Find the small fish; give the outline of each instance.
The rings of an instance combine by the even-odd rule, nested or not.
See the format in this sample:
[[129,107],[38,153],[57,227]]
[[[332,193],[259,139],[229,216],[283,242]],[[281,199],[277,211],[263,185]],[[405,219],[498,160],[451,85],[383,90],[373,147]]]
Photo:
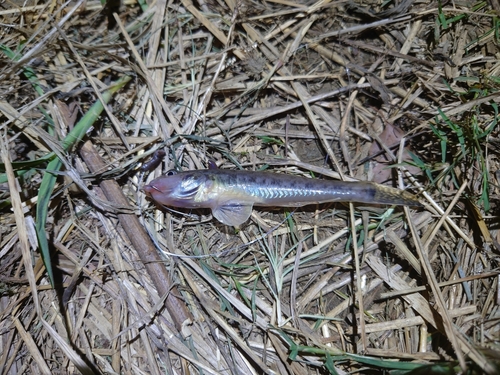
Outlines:
[[151,198],[160,204],[168,206],[187,208],[210,208],[214,217],[223,224],[231,226],[238,226],[247,221],[251,214],[253,206],[275,206],[294,207],[331,202],[356,202],[378,204],[422,206],[415,196],[408,192],[378,184],[369,182],[347,182],[331,180],[321,180],[268,172],[258,172],[210,169],[179,172],[172,170],[165,175],[154,180],[142,188]]

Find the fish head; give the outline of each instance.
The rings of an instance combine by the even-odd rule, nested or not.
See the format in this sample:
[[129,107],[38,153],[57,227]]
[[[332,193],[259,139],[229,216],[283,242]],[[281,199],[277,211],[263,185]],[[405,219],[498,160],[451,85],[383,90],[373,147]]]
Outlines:
[[155,179],[141,189],[156,202],[163,205],[176,207],[191,208],[207,207],[199,199],[200,193],[206,190],[207,185],[210,181],[205,174],[199,173],[196,171],[190,171],[182,172],[170,171],[165,175]]

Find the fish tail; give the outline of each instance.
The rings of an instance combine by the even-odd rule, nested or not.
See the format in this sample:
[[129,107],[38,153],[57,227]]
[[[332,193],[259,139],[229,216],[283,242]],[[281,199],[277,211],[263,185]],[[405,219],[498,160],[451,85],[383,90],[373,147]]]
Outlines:
[[409,192],[405,191],[382,185],[376,185],[375,193],[373,198],[375,203],[386,204],[404,205],[411,206],[422,206],[417,197],[413,194]]

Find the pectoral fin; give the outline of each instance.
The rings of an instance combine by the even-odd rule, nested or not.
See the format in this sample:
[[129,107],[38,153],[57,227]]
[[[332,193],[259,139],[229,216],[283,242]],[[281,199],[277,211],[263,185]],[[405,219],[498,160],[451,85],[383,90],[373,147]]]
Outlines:
[[242,224],[247,221],[251,214],[253,205],[252,203],[236,203],[230,202],[212,209],[212,213],[215,218],[222,223],[229,226],[238,226]]

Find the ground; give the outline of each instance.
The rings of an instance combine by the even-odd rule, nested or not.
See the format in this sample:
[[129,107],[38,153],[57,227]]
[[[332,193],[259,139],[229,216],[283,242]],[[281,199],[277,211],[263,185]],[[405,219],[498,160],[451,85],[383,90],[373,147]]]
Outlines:
[[[0,196],[0,373],[129,373],[282,374],[413,373],[499,373],[499,341],[499,143],[498,111],[500,81],[499,2],[369,1],[173,1],[109,3],[42,1],[0,3],[0,109],[1,133]],[[407,207],[360,203],[332,203],[302,207],[255,207],[249,220],[237,228],[225,226],[212,217],[210,210],[163,207],[147,196],[141,187],[170,170],[204,169],[215,166],[220,169],[262,170],[323,180],[372,181],[412,192],[423,205]]]

